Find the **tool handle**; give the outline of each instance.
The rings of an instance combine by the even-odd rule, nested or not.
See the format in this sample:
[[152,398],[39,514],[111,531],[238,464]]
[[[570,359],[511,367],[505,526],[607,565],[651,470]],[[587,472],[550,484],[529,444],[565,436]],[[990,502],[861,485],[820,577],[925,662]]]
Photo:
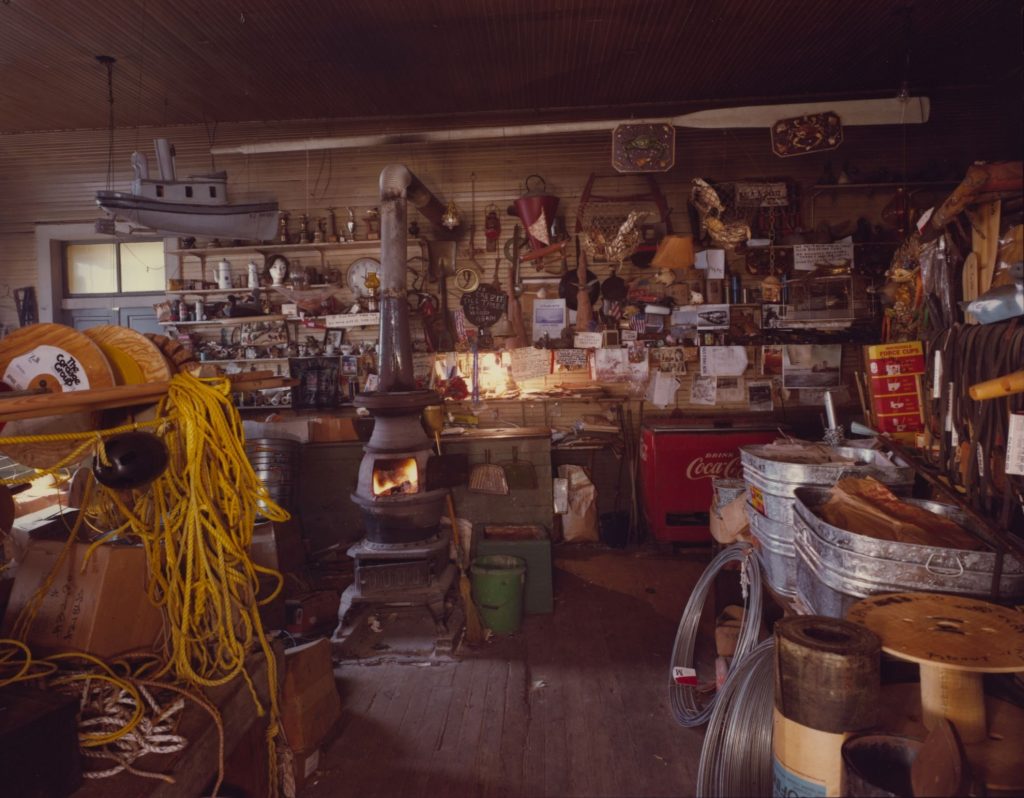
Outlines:
[[1024,392],[1024,369],[1013,373],[972,385],[969,390],[971,398],[977,401],[1001,397]]

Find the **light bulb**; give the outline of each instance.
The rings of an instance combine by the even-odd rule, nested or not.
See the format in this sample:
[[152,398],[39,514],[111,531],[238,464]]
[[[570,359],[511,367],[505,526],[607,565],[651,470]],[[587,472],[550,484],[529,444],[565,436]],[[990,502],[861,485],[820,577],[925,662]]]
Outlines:
[[461,221],[458,207],[455,204],[454,200],[450,200],[444,213],[441,220],[442,225],[448,229],[453,230],[460,225]]

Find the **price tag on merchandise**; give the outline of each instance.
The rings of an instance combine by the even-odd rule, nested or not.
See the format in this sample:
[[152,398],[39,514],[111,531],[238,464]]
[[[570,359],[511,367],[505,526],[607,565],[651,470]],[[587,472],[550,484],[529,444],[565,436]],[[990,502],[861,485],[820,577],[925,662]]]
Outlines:
[[672,670],[673,679],[676,684],[683,685],[698,686],[696,669],[674,666]]
[[1006,474],[1024,475],[1024,412],[1010,413],[1007,446],[1007,456],[1005,470]]

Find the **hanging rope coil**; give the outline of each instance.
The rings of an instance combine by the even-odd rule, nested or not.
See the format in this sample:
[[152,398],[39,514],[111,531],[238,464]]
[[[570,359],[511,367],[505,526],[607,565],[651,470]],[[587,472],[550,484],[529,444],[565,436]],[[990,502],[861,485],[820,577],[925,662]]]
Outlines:
[[[0,645],[0,685],[48,676],[53,687],[105,684],[109,691],[99,703],[111,710],[80,732],[83,747],[104,749],[103,755],[117,763],[108,771],[133,770],[131,763],[154,745],[168,743],[165,711],[150,704],[129,667],[119,674],[95,658],[88,658],[91,668],[69,674],[56,670],[63,658],[83,655],[58,655],[37,662],[23,643],[46,593],[85,525],[101,533],[86,553],[82,567],[94,549],[114,537],[137,537],[145,549],[148,567],[147,591],[150,601],[163,611],[165,620],[165,658],[158,667],[148,663],[144,672],[135,673],[162,688],[177,689],[166,682],[172,678],[192,688],[216,687],[242,677],[260,715],[266,715],[272,796],[277,794],[275,738],[280,734],[276,659],[259,620],[259,606],[275,599],[283,583],[280,573],[254,564],[249,555],[257,508],[269,521],[286,521],[289,514],[274,503],[246,457],[241,420],[232,400],[229,379],[199,379],[182,372],[171,380],[166,397],[158,404],[156,420],[95,433],[70,433],[84,442],[62,465],[79,460],[91,450],[102,463],[105,456],[103,438],[122,432],[152,426],[163,439],[169,454],[169,467],[143,490],[116,491],[89,480],[74,529],[47,579],[18,617],[10,646]],[[259,649],[266,660],[267,699],[264,707],[247,668],[247,657]],[[261,578],[276,584],[269,594],[260,598]],[[216,709],[203,705],[216,718]]]
[[757,645],[733,668],[719,693],[705,733],[697,777],[696,794],[698,798],[722,798],[747,795],[771,795],[773,786],[772,761],[772,713],[774,698],[774,638],[768,638]]
[[671,709],[677,722],[686,727],[700,726],[707,722],[715,705],[717,695],[713,695],[702,706],[698,699],[694,661],[695,642],[701,614],[709,591],[715,578],[728,562],[741,563],[741,581],[745,603],[743,619],[732,663],[734,669],[756,644],[761,621],[762,599],[761,575],[752,545],[745,543],[736,543],[721,551],[706,568],[694,588],[681,617],[673,649],[669,675],[669,693]]

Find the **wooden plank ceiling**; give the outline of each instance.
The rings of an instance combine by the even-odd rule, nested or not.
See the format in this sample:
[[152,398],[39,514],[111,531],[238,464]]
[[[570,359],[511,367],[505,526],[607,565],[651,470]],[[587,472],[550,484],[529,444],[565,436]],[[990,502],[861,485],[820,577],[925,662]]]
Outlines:
[[[321,118],[496,116],[590,115],[615,109],[617,114],[679,111],[751,100],[894,95],[906,72],[913,92],[1020,81],[1020,3],[1012,0],[932,0],[912,8],[909,40],[904,29],[906,0],[862,0],[856,4],[800,0],[349,0],[343,4],[326,0],[119,0],[1,0],[0,15],[0,133],[106,127],[108,110],[105,70],[93,57],[115,55],[114,86],[116,125],[123,126]],[[911,43],[910,67],[905,67],[906,41]]]

